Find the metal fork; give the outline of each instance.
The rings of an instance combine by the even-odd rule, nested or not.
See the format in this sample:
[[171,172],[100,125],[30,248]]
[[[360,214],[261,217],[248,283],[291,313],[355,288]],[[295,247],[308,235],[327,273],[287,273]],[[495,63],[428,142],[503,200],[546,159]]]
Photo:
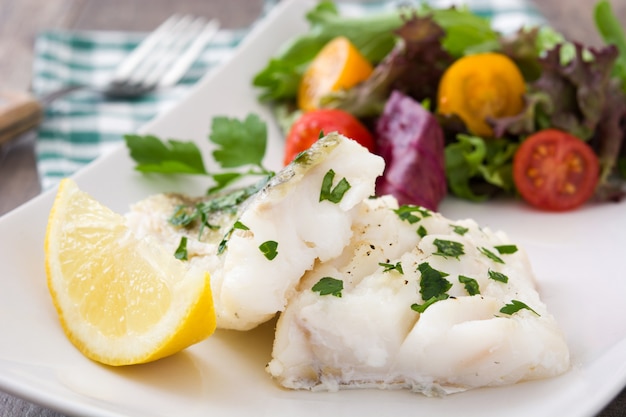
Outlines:
[[86,88],[96,90],[108,97],[119,99],[127,99],[136,98],[161,88],[174,86],[182,77],[200,54],[205,46],[219,30],[219,22],[215,19],[208,21],[200,17],[173,15],[164,22],[140,43],[117,67],[110,81],[103,86],[74,85],[63,88],[48,94],[39,100],[45,105],[73,91]]
[[207,23],[205,19],[188,16],[179,16],[175,15],[168,19],[140,44],[120,65],[115,72],[112,80],[104,91],[106,95],[114,97],[135,97],[157,89],[173,86],[179,81],[206,45],[216,33],[219,27],[218,21],[214,19]]
[[37,98],[25,93],[0,91],[0,145],[35,127],[43,118],[43,108],[49,105],[55,100],[77,90],[84,89],[96,90],[108,97],[116,99],[127,99],[136,98],[161,88],[171,87],[178,82],[218,31],[219,25],[218,20],[208,20],[187,15],[174,15],[168,19],[143,40],[118,66],[109,82],[102,86],[84,85],[73,85],[64,87]]

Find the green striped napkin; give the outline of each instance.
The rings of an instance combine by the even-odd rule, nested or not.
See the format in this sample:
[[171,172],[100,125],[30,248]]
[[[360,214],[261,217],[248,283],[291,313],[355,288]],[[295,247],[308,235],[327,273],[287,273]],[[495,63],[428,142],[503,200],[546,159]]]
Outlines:
[[[117,145],[122,139],[122,135],[132,132],[161,112],[166,111],[179,101],[199,79],[211,68],[228,59],[246,32],[221,30],[176,87],[149,94],[141,98],[132,100],[117,100],[107,99],[98,92],[86,89],[76,91],[53,102],[45,108],[45,119],[39,128],[36,148],[39,174],[44,189],[51,186]],[[83,32],[47,31],[39,34],[35,44],[34,77],[32,84],[33,91],[39,98],[64,86],[78,84],[96,85],[105,83],[116,66],[141,40],[146,34],[109,32]]]
[[[141,98],[129,101],[109,100],[96,92],[88,90],[80,90],[53,102],[46,107],[44,121],[39,129],[36,148],[39,173],[43,189],[51,187],[62,178],[70,175],[97,157],[110,151],[121,141],[124,134],[132,132],[161,112],[166,111],[178,102],[205,73],[228,58],[248,31],[244,30],[220,30],[179,84],[173,88],[156,92]],[[52,30],[41,33],[36,40],[32,87],[35,94],[40,97],[65,86],[76,84],[102,84],[107,80],[113,70],[129,51],[137,45],[146,34],[111,32],[73,32]],[[476,13],[491,19],[496,28],[506,32],[526,24],[540,23],[542,19],[538,12],[523,0],[430,0],[431,5],[441,8],[465,4]],[[368,1],[364,2],[341,2],[342,13],[351,14],[371,13],[398,6],[395,2]]]

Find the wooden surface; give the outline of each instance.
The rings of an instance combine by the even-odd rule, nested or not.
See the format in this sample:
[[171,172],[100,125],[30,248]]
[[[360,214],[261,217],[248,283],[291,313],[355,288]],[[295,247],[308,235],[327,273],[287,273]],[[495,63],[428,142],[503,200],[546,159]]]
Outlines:
[[[174,12],[189,12],[199,15],[219,18],[223,27],[245,27],[255,20],[261,11],[263,0],[46,0],[0,0],[0,89],[28,90],[30,81],[34,39],[39,30],[53,28],[149,31]],[[0,149],[0,216],[36,196],[40,190],[34,155],[35,136],[27,135]],[[592,20],[592,10],[596,0],[532,0],[552,26],[572,40],[595,46],[601,45]],[[0,392],[0,416],[7,417],[27,416],[36,417],[59,417],[60,414]],[[626,416],[626,393],[624,392],[599,415],[603,417]],[[622,23],[626,27],[626,0],[612,0],[612,4]]]

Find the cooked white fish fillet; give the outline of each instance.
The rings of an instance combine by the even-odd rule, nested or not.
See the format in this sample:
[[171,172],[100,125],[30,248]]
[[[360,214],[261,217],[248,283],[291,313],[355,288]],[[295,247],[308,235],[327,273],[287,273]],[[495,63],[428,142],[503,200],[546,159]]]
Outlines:
[[158,194],[134,205],[127,215],[129,226],[140,236],[156,237],[174,254],[184,236],[188,262],[210,271],[219,328],[249,330],[280,313],[269,372],[284,388],[326,390],[367,387],[405,388],[431,396],[557,375],[569,369],[569,351],[560,330],[536,291],[531,267],[522,248],[511,243],[505,234],[480,227],[472,220],[454,221],[419,207],[399,206],[393,197],[372,198],[376,178],[383,172],[383,160],[341,135],[330,134],[259,190],[253,187],[208,200],[172,194]]
[[325,262],[320,262],[304,276],[299,288],[278,320],[272,358],[266,369],[282,386],[293,389],[330,390],[367,387],[405,388],[428,395],[441,395],[478,387],[511,384],[519,381],[555,376],[569,368],[569,352],[564,337],[536,291],[531,268],[523,248],[513,245],[504,234],[481,228],[472,220],[453,221],[419,207],[399,207],[392,197],[365,200],[357,208],[351,241],[340,256]]
[[[285,308],[304,272],[312,268],[315,262],[325,262],[339,255],[351,239],[355,208],[363,200],[374,194],[376,178],[383,172],[384,164],[383,159],[370,153],[358,143],[334,133],[321,139],[293,163],[279,172],[260,190],[241,202],[229,194],[220,199],[207,201],[190,199],[181,195],[164,194],[156,195],[134,205],[127,215],[128,225],[140,236],[151,235],[159,240],[174,253],[184,235],[187,239],[187,261],[210,271],[218,328],[245,330],[250,329],[268,320]],[[185,226],[175,226],[170,220],[175,212],[178,220],[184,219],[184,215],[198,217],[197,203],[205,208],[212,204],[219,209],[204,209],[205,219],[197,218]]]

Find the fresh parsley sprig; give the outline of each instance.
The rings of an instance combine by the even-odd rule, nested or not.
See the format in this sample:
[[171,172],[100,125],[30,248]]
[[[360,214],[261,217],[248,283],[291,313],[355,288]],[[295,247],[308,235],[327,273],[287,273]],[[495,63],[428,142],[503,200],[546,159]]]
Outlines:
[[216,184],[207,191],[211,193],[221,190],[246,176],[265,176],[269,179],[274,173],[263,166],[262,162],[265,155],[267,144],[267,126],[256,114],[249,114],[243,120],[221,116],[214,117],[211,126],[211,131],[208,138],[216,147],[212,154],[213,158],[222,170],[211,174],[206,168],[200,150],[194,142],[169,139],[164,141],[153,135],[143,135],[131,134],[123,136],[131,157],[136,163],[135,170],[147,173],[209,175]]

